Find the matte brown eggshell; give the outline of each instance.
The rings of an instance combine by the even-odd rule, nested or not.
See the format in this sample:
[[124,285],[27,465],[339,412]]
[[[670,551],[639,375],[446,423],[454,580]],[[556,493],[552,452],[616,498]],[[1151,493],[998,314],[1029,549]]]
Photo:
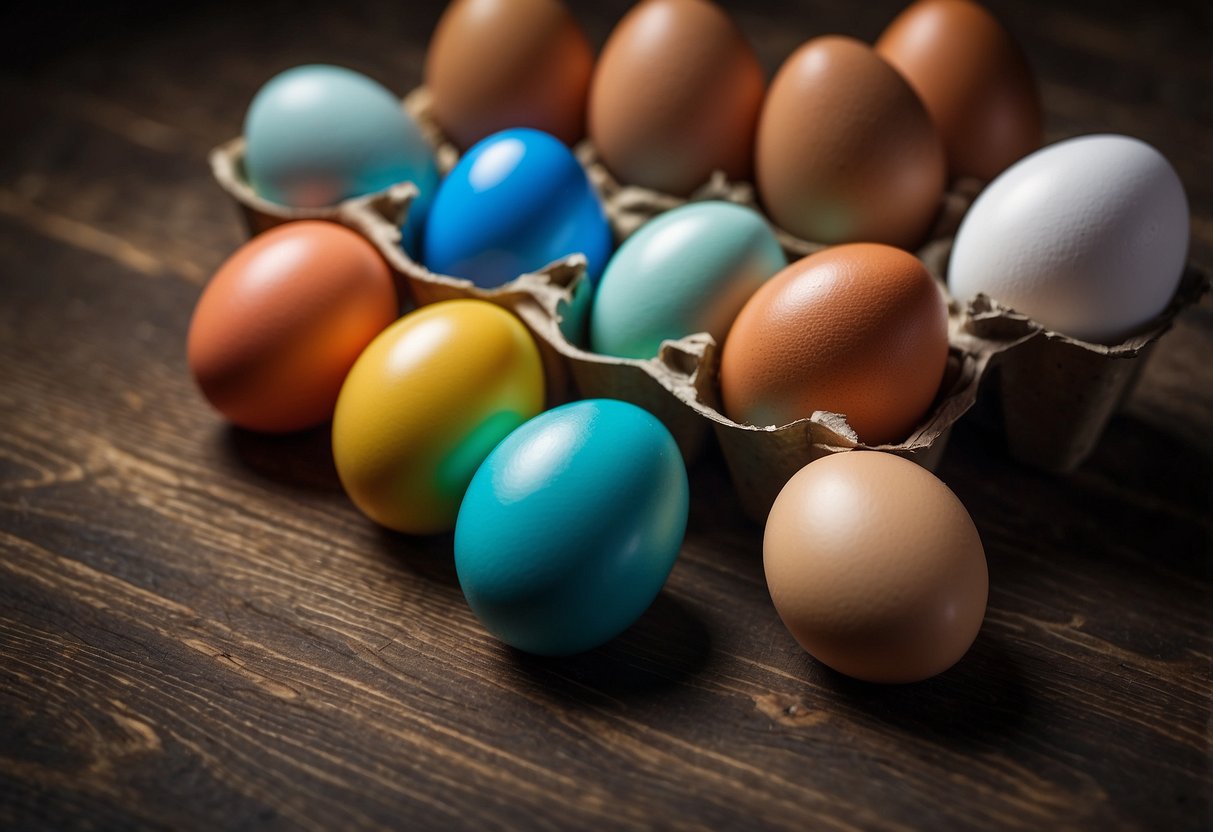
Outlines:
[[941,207],[945,180],[945,163],[942,142],[924,107],[906,81],[868,46],[852,38],[826,35],[806,42],[787,59],[772,82],[758,125],[755,161],[756,182],[761,201],[775,222],[794,235],[820,243],[881,242],[912,249],[923,241]]
[[713,171],[721,170],[732,180],[749,179],[755,127],[765,88],[763,72],[754,52],[728,14],[707,0],[646,0],[630,11],[612,32],[599,59],[590,90],[588,133],[602,162],[621,181],[681,196],[708,182]]
[[1042,140],[1042,116],[1038,90],[1023,53],[997,19],[983,7],[969,0],[920,0],[903,11],[880,36],[874,49],[907,79],[927,108],[945,144],[949,169],[953,177],[970,176],[988,182],[1010,165],[1039,147]]
[[454,0],[441,18],[428,50],[425,70],[426,84],[431,93],[433,117],[451,139],[464,150],[491,133],[514,127],[528,127],[548,132],[571,146],[584,135],[586,101],[593,64],[593,52],[588,40],[561,0]]

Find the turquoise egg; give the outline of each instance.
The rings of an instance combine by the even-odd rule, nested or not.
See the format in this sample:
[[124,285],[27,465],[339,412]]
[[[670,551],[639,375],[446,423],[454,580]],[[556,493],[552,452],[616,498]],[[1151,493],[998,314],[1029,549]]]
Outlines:
[[585,172],[569,149],[553,136],[533,129],[519,128],[498,132],[477,143],[464,155],[438,188],[425,230],[423,250],[424,263],[431,271],[467,279],[483,288],[495,287],[577,252],[586,255],[589,284],[576,294],[572,310],[567,311],[565,333],[578,341],[595,284],[613,249],[613,236],[602,205]]
[[574,655],[605,643],[627,629],[652,604],[673,566],[685,534],[689,501],[687,473],[675,441],[659,420],[643,409],[621,401],[598,399],[570,403],[539,415],[514,430],[489,455],[477,471],[463,499],[456,524],[454,547],[458,578],[469,606],[485,627],[500,640],[523,651],[546,656]]
[[249,107],[244,126],[246,175],[255,192],[269,201],[296,208],[313,208],[333,205],[341,200],[379,191],[399,182],[413,182],[421,192],[406,227],[406,240],[412,249],[439,178],[433,155],[419,128],[394,95],[379,83],[353,70],[329,65],[304,65],[279,73],[259,90]]
[[688,204],[656,216],[626,240],[608,263],[593,300],[590,322],[590,344],[595,353],[639,359],[657,356],[662,340],[673,340],[698,332],[708,332],[721,344],[731,324],[751,295],[768,279],[787,265],[787,260],[769,224],[758,213],[746,207],[727,202],[709,201]]

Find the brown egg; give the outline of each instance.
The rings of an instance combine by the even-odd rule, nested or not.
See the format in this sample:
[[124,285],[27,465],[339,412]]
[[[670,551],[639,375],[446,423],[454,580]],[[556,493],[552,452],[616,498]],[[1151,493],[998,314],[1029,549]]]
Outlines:
[[924,103],[941,134],[946,150],[948,165],[952,176],[973,176],[988,182],[1015,161],[1041,146],[1042,118],[1038,90],[1023,54],[1008,33],[988,10],[969,0],[921,0],[908,7],[887,28],[876,43],[875,50],[907,79]]
[[199,387],[212,405],[234,424],[257,431],[284,432],[315,426],[331,418],[345,376],[365,346],[397,316],[398,302],[389,267],[370,243],[350,229],[328,222],[298,221],[270,229],[241,247],[223,264],[203,292],[193,314],[188,337],[188,363]]
[[589,42],[561,0],[454,0],[443,14],[430,43],[425,66],[425,82],[430,91],[435,120],[458,146],[464,149],[494,132],[513,127],[530,127],[550,133],[571,146],[584,135],[586,98],[593,66],[593,53]]
[[785,61],[772,83],[759,121],[755,160],[756,182],[761,199],[774,222],[801,238],[824,243],[871,241],[912,248],[923,241],[940,207],[945,180],[944,154],[940,139],[924,107],[906,81],[866,45],[849,37],[828,36],[809,40]]
[[866,681],[890,683],[915,682],[943,672],[964,656],[979,632],[988,603],[988,571],[982,543],[973,522],[958,498],[936,477],[910,460],[879,452],[856,451],[831,454],[807,465],[785,485],[768,515],[763,546],[766,578],[774,605],[787,628],[806,651],[838,672]]
[[853,244],[829,248],[795,262],[769,280],[749,300],[732,325],[723,347],[720,374],[724,411],[735,422],[778,427],[819,411],[842,413],[863,442],[872,445],[902,442],[922,420],[940,387],[947,360],[947,309],[942,291],[920,261],[900,249],[878,244]]
[[756,55],[728,14],[707,0],[645,0],[632,9],[614,29],[602,52],[590,87],[588,132],[604,164],[623,182],[683,196],[708,181],[713,171],[720,170],[733,180],[750,178],[754,130],[764,93],[764,76]]

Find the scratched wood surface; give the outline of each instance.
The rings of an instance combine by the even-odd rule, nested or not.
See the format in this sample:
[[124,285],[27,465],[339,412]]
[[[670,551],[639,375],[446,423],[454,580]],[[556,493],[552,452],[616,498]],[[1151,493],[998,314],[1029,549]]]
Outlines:
[[[688,539],[666,589],[643,619],[617,642],[574,660],[542,661],[508,651],[483,633],[460,598],[447,537],[413,539],[376,530],[343,499],[328,456],[326,431],[273,439],[225,428],[194,393],[183,359],[189,312],[206,278],[241,239],[235,212],[208,179],[206,150],[237,132],[250,94],[275,71],[303,61],[342,62],[404,92],[420,80],[424,44],[441,8],[437,2],[313,3],[100,4],[86,11],[52,0],[2,21],[0,151],[0,829],[340,829],[365,828],[1209,829],[1210,825],[1210,564],[1213,547],[1213,301],[1189,310],[1159,347],[1134,394],[1091,460],[1069,478],[1048,477],[1009,462],[995,435],[971,420],[958,429],[939,473],[969,507],[987,548],[991,578],[990,612],[973,651],[949,673],[920,685],[884,688],[852,683],[813,663],[783,630],[765,594],[759,529],[742,520],[718,457],[710,454],[692,469],[693,505]],[[1213,266],[1213,42],[1207,5],[1037,1],[992,3],[1020,38],[1041,79],[1050,138],[1100,131],[1128,132],[1154,143],[1177,165],[1193,204],[1193,258]],[[900,4],[767,0],[734,6],[769,71],[807,35],[837,31],[872,39]],[[627,3],[577,3],[576,11],[597,44]]]

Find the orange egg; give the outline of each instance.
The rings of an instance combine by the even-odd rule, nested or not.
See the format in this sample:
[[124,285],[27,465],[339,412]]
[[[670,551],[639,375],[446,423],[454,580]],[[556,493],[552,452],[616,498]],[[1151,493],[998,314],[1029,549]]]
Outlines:
[[749,179],[755,126],[765,90],[765,81],[759,61],[737,25],[711,0],[643,0],[625,16],[610,35],[595,69],[589,97],[588,132],[603,162],[623,182],[683,196],[707,182],[714,171],[720,170],[733,179]]
[[1038,148],[1042,140],[1042,119],[1039,95],[1025,57],[1005,28],[990,12],[972,0],[920,0],[903,11],[880,36],[874,49],[904,76],[919,95],[940,132],[946,148],[948,164],[953,176],[970,176],[989,181],[1014,162]]
[[284,432],[313,427],[331,418],[344,377],[366,345],[397,317],[398,301],[388,265],[369,242],[350,229],[328,222],[299,221],[272,228],[241,247],[222,265],[200,297],[191,322],[188,338],[188,364],[199,387],[210,403],[232,423],[257,431]]
[[586,101],[593,65],[593,48],[561,0],[454,0],[445,11],[432,38],[426,57],[425,80],[431,94],[435,119],[451,139],[464,150],[490,134],[512,127],[529,127],[550,133],[571,146],[584,134]]
[[948,358],[947,309],[942,290],[920,261],[900,249],[878,244],[852,244],[829,248],[791,264],[764,284],[749,300],[732,325],[723,347],[720,376],[725,413],[736,422],[762,426],[778,426],[825,411],[843,414],[862,442],[872,445],[902,442],[924,417],[940,386]]
[[771,85],[758,126],[755,156],[755,176],[759,195],[774,222],[801,238],[823,243],[880,242],[911,249],[922,242],[940,208],[945,180],[945,158],[942,144],[926,110],[908,83],[867,45],[846,36],[824,36],[806,42],[784,62]]

